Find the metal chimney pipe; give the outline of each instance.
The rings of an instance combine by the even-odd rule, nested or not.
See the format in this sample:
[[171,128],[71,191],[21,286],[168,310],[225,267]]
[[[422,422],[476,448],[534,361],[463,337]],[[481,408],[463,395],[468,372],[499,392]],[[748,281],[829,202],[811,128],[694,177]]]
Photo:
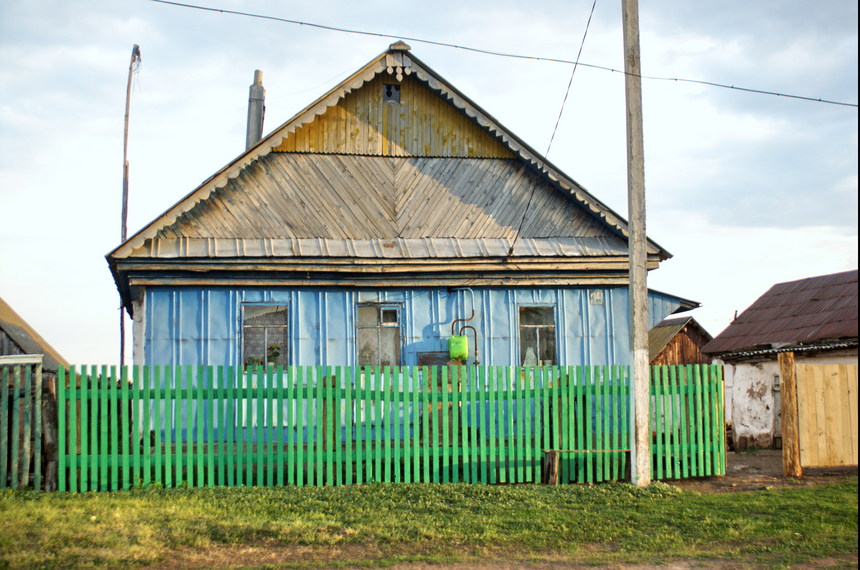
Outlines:
[[254,83],[250,86],[246,138],[246,151],[253,146],[262,138],[265,109],[265,90],[262,84],[262,70],[255,70],[254,77]]

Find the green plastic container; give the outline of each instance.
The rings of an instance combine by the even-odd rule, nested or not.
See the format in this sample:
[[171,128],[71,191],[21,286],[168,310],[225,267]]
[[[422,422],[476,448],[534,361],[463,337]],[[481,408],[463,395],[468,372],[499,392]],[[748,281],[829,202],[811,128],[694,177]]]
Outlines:
[[468,356],[468,340],[466,336],[451,336],[449,339],[449,356],[451,360],[465,360]]

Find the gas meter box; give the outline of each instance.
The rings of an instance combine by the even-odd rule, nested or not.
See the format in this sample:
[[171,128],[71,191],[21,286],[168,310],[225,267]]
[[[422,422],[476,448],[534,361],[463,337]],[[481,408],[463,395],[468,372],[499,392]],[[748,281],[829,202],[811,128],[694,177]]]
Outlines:
[[468,356],[468,340],[466,336],[451,336],[449,339],[449,355],[451,360],[465,360]]

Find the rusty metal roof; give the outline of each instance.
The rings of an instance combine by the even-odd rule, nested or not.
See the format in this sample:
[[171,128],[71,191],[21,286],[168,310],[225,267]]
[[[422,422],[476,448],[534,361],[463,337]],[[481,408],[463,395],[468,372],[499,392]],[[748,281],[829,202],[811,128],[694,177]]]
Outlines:
[[717,355],[764,349],[782,349],[792,346],[804,347],[842,339],[852,339],[856,342],[858,335],[858,270],[844,272],[776,284],[741,314],[720,334],[703,348],[703,352]]
[[48,370],[56,370],[61,366],[69,366],[68,362],[52,347],[19,315],[0,297],[0,330],[6,333],[19,348],[26,354],[40,354],[44,355],[43,367]]

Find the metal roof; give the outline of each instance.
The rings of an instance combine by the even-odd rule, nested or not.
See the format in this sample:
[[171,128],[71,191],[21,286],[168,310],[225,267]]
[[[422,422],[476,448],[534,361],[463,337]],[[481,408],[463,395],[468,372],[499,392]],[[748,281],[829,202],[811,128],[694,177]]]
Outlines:
[[791,346],[802,347],[833,345],[833,341],[841,339],[858,339],[858,270],[845,272],[808,278],[774,285],[741,314],[720,334],[703,348],[703,352],[716,355],[758,352],[769,349],[786,349]]
[[6,333],[25,354],[44,354],[43,367],[48,370],[56,370],[61,366],[69,366],[68,362],[52,347],[19,315],[0,297],[0,330]]

